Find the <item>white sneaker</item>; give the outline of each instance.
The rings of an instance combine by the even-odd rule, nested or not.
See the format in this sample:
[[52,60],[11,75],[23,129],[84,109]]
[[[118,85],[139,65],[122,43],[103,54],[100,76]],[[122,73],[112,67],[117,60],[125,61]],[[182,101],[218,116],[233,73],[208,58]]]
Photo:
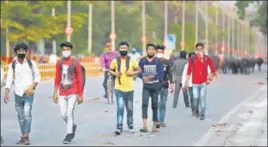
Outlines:
[[135,130],[133,129],[129,129],[130,134],[131,133],[135,133]]

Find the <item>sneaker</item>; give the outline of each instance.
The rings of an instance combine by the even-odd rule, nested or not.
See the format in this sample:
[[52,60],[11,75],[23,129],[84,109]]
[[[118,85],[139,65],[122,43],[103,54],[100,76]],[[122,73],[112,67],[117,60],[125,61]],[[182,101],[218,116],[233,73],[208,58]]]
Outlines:
[[114,131],[115,135],[121,135],[122,131],[123,130],[117,129],[116,129],[115,133]]
[[166,127],[166,125],[163,121],[160,125],[162,127]]
[[107,99],[109,97],[107,95],[103,95],[103,98]]
[[129,130],[130,133],[135,133],[135,131],[132,125],[131,127],[130,125]]
[[201,116],[200,115],[199,111],[197,110],[196,109],[195,116],[197,117]]
[[24,142],[24,137],[21,137],[20,140],[17,141],[16,144],[23,144]]
[[148,132],[148,129],[146,128],[142,128],[141,127],[140,132],[144,133]]
[[70,144],[72,139],[73,134],[72,136],[72,134],[67,134],[65,137],[64,141],[63,139],[63,144]]
[[30,145],[30,142],[29,137],[24,137],[24,145]]
[[74,123],[73,128],[72,139],[74,139],[77,127],[76,123],[75,125]]
[[200,120],[205,120],[205,115],[201,115],[200,118]]
[[156,129],[157,127],[159,130],[160,126],[160,123],[157,123],[156,125]]

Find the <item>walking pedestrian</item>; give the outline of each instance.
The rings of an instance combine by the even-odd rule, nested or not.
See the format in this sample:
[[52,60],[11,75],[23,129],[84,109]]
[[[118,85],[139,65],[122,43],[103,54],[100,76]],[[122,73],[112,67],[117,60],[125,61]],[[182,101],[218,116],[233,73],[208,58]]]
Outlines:
[[133,76],[138,75],[141,71],[136,60],[132,59],[128,56],[127,55],[129,47],[129,46],[128,42],[122,42],[119,44],[120,56],[121,57],[118,57],[112,61],[110,68],[110,73],[116,77],[115,82],[115,94],[117,101],[117,122],[115,134],[117,135],[121,135],[123,128],[124,106],[125,105],[127,112],[127,120],[128,128],[131,133],[135,133],[133,122],[133,107],[134,89]]
[[5,93],[4,102],[7,103],[9,102],[9,95],[12,84],[14,86],[15,98],[15,107],[18,114],[18,119],[21,131],[21,135],[22,135],[20,139],[17,143],[18,144],[30,145],[30,142],[29,135],[31,131],[32,116],[31,112],[34,98],[34,92],[37,85],[40,81],[40,73],[38,68],[36,64],[33,60],[27,59],[25,57],[28,50],[28,46],[25,43],[15,44],[14,52],[16,53],[16,58],[9,64],[8,69],[6,83],[6,89]]
[[[188,54],[184,51],[181,51],[178,59],[175,60],[173,65],[172,68],[173,71],[175,75],[174,78],[175,76],[175,90],[173,104],[173,108],[177,108],[178,101],[179,95],[182,85],[181,81],[183,70],[184,67],[187,62],[186,58],[186,54]],[[189,105],[189,100],[188,96],[187,91],[183,91],[184,103],[186,108],[188,108],[190,104]]]
[[155,57],[156,51],[156,47],[154,44],[150,43],[146,45],[146,48],[147,56],[142,58],[139,63],[139,65],[142,71],[143,72],[139,74],[139,77],[143,80],[142,99],[142,112],[143,126],[140,130],[140,132],[148,132],[147,126],[148,110],[149,99],[151,96],[151,102],[153,114],[153,123],[152,132],[157,132],[157,128],[156,127],[158,119],[157,118],[157,107],[158,97],[159,91],[162,85],[163,77],[163,65],[160,60],[159,58]]
[[164,54],[165,46],[161,45],[157,45],[157,52],[156,57],[158,57],[163,65],[164,69],[163,70],[163,79],[161,88],[159,93],[158,104],[158,121],[157,128],[164,127],[166,127],[165,121],[166,111],[166,104],[168,97],[169,91],[169,87],[172,94],[174,90],[174,80],[172,71],[171,67],[172,65],[170,60],[165,59]]
[[[76,103],[81,104],[83,101],[83,78],[81,64],[72,56],[71,55],[73,47],[72,43],[68,42],[65,42],[60,45],[62,54],[62,58],[57,62],[56,67],[55,76],[54,93],[53,100],[56,104],[59,103],[60,111],[60,115],[66,124],[66,130],[67,134],[64,139],[63,142],[65,144],[69,144],[75,136],[77,126],[74,122],[74,111]],[[58,90],[59,92],[59,97],[58,94]]]
[[[194,59],[189,59],[187,73],[186,84],[186,88],[190,88],[190,77],[192,77],[192,84],[194,100],[193,101],[194,112],[197,117],[199,117],[199,105],[200,107],[200,120],[204,120],[205,118],[206,103],[206,99],[207,87],[216,75],[214,65],[212,59],[208,56],[204,54],[204,45],[201,43],[197,43],[196,46],[196,55],[192,58]],[[208,65],[211,70],[211,72],[209,75],[208,70],[207,71]],[[199,99],[199,103],[198,105],[198,101]]]

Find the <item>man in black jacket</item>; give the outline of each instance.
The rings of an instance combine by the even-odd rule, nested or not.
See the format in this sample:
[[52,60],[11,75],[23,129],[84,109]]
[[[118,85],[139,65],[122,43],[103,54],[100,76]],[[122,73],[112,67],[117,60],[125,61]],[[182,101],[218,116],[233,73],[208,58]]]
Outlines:
[[168,89],[170,85],[171,94],[173,92],[174,88],[174,80],[172,71],[171,67],[172,65],[171,61],[164,58],[164,54],[165,46],[161,45],[157,45],[156,50],[157,48],[157,57],[160,58],[161,63],[163,64],[164,70],[162,85],[161,89],[159,93],[158,102],[158,121],[157,128],[164,127],[167,125],[164,123],[166,110],[166,104],[168,96],[169,91]]

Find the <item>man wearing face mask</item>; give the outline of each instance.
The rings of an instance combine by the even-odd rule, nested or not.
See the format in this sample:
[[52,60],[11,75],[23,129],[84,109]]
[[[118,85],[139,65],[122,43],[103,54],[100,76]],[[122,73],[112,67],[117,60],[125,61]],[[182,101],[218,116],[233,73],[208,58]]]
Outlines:
[[[77,126],[74,122],[74,111],[76,103],[81,104],[83,101],[83,77],[82,72],[81,65],[78,60],[71,56],[71,51],[73,47],[72,43],[68,42],[65,42],[60,45],[63,57],[57,62],[56,67],[55,78],[54,89],[54,93],[53,100],[56,104],[59,103],[60,109],[60,114],[62,118],[66,124],[66,130],[67,134],[64,139],[62,143],[67,144],[71,143],[71,141],[75,136],[75,134]],[[58,90],[59,92],[59,98],[58,95]]]
[[40,81],[40,73],[36,64],[33,60],[27,59],[25,58],[28,48],[27,44],[21,43],[21,44],[17,44],[14,49],[15,54],[16,53],[17,57],[13,60],[11,64],[9,64],[6,81],[6,90],[4,100],[5,104],[9,102],[9,93],[12,85],[14,86],[15,98],[15,107],[18,114],[18,118],[21,131],[21,139],[16,143],[19,144],[29,145],[30,143],[29,135],[31,131],[31,125],[32,115],[31,113],[34,96],[34,91],[37,85]]
[[119,56],[117,52],[112,50],[112,44],[107,42],[106,47],[108,51],[103,53],[101,56],[101,64],[102,70],[104,73],[104,78],[103,85],[105,93],[103,97],[106,98],[108,98],[107,84],[108,78],[108,74],[110,65],[113,59],[114,59]]
[[149,99],[151,96],[151,102],[153,114],[153,123],[152,132],[156,132],[158,131],[156,127],[157,126],[158,118],[157,119],[158,113],[158,105],[158,100],[159,90],[160,90],[162,86],[163,76],[163,65],[160,60],[159,58],[155,57],[156,51],[156,47],[154,44],[150,43],[146,45],[147,56],[142,58],[139,63],[139,65],[142,71],[143,72],[139,74],[139,77],[143,80],[142,99],[142,112],[143,126],[140,130],[140,132],[148,132],[147,126],[148,110]]
[[110,68],[110,73],[116,77],[115,82],[115,94],[117,101],[117,122],[115,134],[119,136],[122,132],[123,128],[124,104],[125,105],[127,112],[127,120],[128,128],[131,133],[134,133],[133,116],[133,107],[134,89],[133,76],[134,76],[140,73],[141,71],[136,61],[127,56],[129,45],[127,42],[122,42],[119,44],[120,56],[121,57],[118,57],[112,61]]
[[170,92],[173,93],[174,89],[174,80],[172,71],[171,66],[171,61],[164,58],[164,54],[165,46],[161,45],[157,45],[156,50],[157,48],[157,52],[156,57],[160,58],[161,63],[163,64],[164,70],[162,85],[161,89],[159,93],[158,104],[158,121],[157,128],[164,127],[166,127],[166,124],[164,123],[166,111],[166,104],[168,96],[169,91],[168,89],[170,83]]
[[[194,112],[197,117],[200,115],[200,120],[204,120],[205,118],[206,103],[206,99],[207,87],[216,75],[214,65],[212,59],[208,56],[204,54],[204,45],[201,43],[197,43],[195,47],[196,47],[196,55],[192,58],[194,59],[189,59],[187,73],[186,84],[186,88],[190,88],[190,76],[192,77],[192,81],[193,97],[194,97],[193,104],[193,108]],[[208,72],[208,65],[210,69],[210,75]],[[199,106],[200,108],[200,114],[199,113]]]

